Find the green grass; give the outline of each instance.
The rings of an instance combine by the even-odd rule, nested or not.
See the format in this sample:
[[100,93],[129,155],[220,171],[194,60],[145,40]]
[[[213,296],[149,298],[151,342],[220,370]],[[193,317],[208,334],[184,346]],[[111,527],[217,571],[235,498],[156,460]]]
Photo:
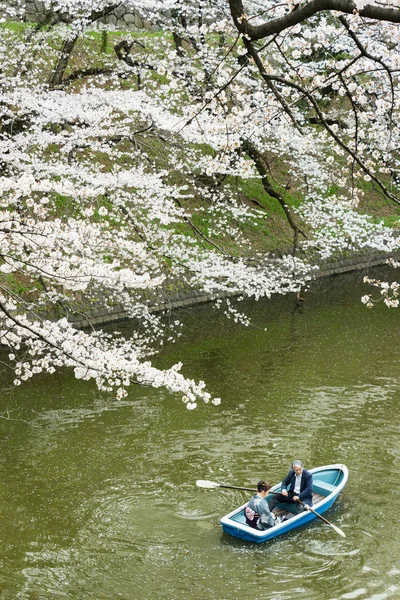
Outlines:
[[36,25],[36,23],[28,22],[12,21],[8,20],[0,23],[0,28],[17,34],[24,33],[25,31],[33,29]]
[[30,281],[25,275],[16,274],[12,273],[13,274],[1,274],[0,279],[3,285],[11,290],[16,294],[25,297],[37,291],[40,287],[38,283]]

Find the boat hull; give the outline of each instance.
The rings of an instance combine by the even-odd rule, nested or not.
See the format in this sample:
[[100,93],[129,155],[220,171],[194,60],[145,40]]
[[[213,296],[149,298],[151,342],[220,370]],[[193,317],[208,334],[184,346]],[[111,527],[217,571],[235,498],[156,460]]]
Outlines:
[[[263,531],[258,530],[250,527],[245,523],[244,510],[247,504],[247,502],[241,506],[222,518],[220,522],[224,532],[232,536],[251,542],[261,543],[287,533],[293,530],[303,526],[319,518],[310,511],[305,511],[275,526]],[[342,464],[333,464],[309,470],[313,475],[313,495],[319,500],[313,504],[313,510],[319,514],[322,514],[330,508],[346,484],[348,477],[348,470],[346,466]],[[280,483],[271,488],[271,491],[280,491],[281,487]]]

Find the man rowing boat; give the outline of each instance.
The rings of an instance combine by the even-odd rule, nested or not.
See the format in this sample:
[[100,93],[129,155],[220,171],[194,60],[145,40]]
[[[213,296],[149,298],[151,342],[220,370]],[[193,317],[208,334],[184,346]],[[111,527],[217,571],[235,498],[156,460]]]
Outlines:
[[286,477],[282,482],[281,489],[281,493],[275,493],[268,496],[267,502],[271,511],[275,508],[278,503],[292,503],[294,506],[290,508],[290,512],[297,514],[301,512],[305,509],[303,503],[312,507],[312,474],[308,471],[304,469],[303,464],[299,459],[292,462],[292,468]]

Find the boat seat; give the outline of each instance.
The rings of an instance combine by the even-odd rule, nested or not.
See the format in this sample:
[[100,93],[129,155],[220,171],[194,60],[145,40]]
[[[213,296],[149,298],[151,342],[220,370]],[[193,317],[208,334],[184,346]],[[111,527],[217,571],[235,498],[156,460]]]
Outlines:
[[313,481],[313,492],[324,496],[325,497],[329,495],[329,494],[337,488],[333,485],[328,483],[321,480],[316,479],[314,480]]
[[241,510],[241,511],[231,517],[231,520],[235,521],[242,524],[247,524],[246,521],[244,513],[244,510]]

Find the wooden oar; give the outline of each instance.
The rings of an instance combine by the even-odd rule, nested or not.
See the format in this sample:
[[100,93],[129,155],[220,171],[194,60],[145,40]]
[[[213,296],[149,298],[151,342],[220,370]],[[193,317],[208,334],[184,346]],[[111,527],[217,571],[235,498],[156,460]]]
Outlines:
[[[196,486],[208,489],[223,488],[243,490],[246,491],[257,492],[257,490],[251,488],[236,486],[222,484],[215,482],[207,480],[196,480]],[[306,510],[308,510],[328,525],[337,533],[344,538],[346,537],[344,532],[338,527],[329,521],[299,499],[298,502],[304,506]],[[271,491],[268,493],[276,494],[280,494],[280,492]]]
[[344,538],[346,537],[345,533],[338,527],[332,523],[330,522],[325,518],[303,502],[299,499],[298,502],[302,504],[305,508],[307,510],[311,512],[331,527],[333,530]]
[[221,487],[222,488],[235,489],[254,492],[258,491],[252,488],[251,488],[236,486],[222,484],[215,482],[207,480],[197,480],[196,483],[197,486],[203,488],[209,489],[213,489]]

